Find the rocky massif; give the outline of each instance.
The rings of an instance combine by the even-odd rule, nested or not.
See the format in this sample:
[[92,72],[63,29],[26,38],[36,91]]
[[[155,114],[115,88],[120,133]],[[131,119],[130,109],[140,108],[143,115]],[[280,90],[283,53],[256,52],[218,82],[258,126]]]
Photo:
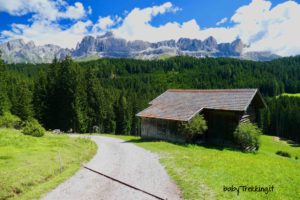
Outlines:
[[123,58],[152,59],[158,59],[168,56],[185,55],[197,57],[230,57],[244,59],[264,61],[274,59],[280,57],[269,52],[250,52],[244,53],[246,46],[240,39],[238,39],[230,43],[222,43],[218,44],[214,37],[210,37],[202,41],[197,39],[181,38],[178,41],[170,40],[153,43],[138,40],[134,41],[128,41],[124,39],[115,37],[110,31],[104,35],[95,37],[91,36],[84,37],[80,43],[78,43],[75,49],[65,49],[58,46],[49,44],[41,46],[36,46],[33,41],[26,43],[20,39],[9,41],[0,45],[0,49],[3,59],[8,63],[48,63],[52,61],[55,56],[59,59],[61,59],[68,55],[72,56],[74,59],[85,60],[100,58],[104,57]]

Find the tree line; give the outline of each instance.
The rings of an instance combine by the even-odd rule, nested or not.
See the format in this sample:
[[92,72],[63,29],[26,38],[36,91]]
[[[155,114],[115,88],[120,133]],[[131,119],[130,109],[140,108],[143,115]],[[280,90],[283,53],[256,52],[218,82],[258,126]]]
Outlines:
[[300,125],[300,97],[279,96],[268,100],[268,109],[266,109],[261,112],[261,116],[260,125],[266,134],[273,135],[284,138],[292,140],[300,143],[300,133],[299,129]]
[[[95,128],[101,132],[110,133],[115,132],[121,134],[138,134],[139,128],[139,119],[135,117],[136,113],[146,107],[149,101],[166,90],[172,88],[207,89],[226,88],[259,88],[264,97],[274,99],[269,101],[269,114],[264,110],[259,123],[268,134],[276,134],[280,132],[278,127],[286,127],[284,126],[274,125],[275,111],[281,105],[285,107],[284,102],[274,98],[284,92],[293,93],[300,93],[300,57],[293,57],[280,59],[269,62],[257,62],[240,60],[228,58],[208,58],[176,57],[164,60],[106,59],[102,59],[86,62],[76,62],[68,57],[61,61],[55,59],[51,64],[19,64],[5,65],[2,61],[1,70],[0,91],[4,91],[0,97],[1,101],[0,110],[7,110],[23,119],[32,116],[36,118],[48,129],[60,129],[64,131],[72,130],[78,132],[93,132]],[[281,128],[289,136],[294,131]],[[295,109],[288,105],[288,109]],[[286,119],[287,114],[281,117]]]

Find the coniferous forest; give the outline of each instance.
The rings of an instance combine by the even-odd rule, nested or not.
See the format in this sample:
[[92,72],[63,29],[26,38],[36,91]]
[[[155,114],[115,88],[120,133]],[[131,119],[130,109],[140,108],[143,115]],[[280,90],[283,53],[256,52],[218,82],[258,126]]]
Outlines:
[[0,67],[0,115],[6,112],[10,112],[24,120],[34,117],[47,129],[59,129],[65,131],[72,131],[81,133],[98,131],[104,133],[128,134],[139,135],[139,119],[135,117],[136,113],[146,107],[149,101],[169,88],[196,89],[256,88],[260,89],[268,105],[268,109],[262,110],[258,124],[263,129],[265,134],[275,135],[300,142],[300,133],[298,129],[300,125],[300,97],[279,96],[283,93],[300,93],[300,57],[294,57],[284,58],[268,62],[260,62],[246,61],[227,58],[206,58],[176,57],[163,60],[157,60],[107,59],[85,62],[76,62],[67,56],[63,61],[54,60],[51,64],[34,65],[30,64],[15,64],[7,65],[1,60]]

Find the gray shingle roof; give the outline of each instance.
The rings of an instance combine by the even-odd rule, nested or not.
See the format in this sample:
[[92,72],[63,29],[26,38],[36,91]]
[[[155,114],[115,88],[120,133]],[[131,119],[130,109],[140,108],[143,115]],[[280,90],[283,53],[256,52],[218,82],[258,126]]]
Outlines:
[[239,111],[245,111],[248,107],[255,96],[259,91],[256,89],[234,89],[230,90],[226,89],[227,90],[168,90],[150,102],[150,106],[136,115],[140,117],[164,119],[183,121],[188,121],[203,109],[214,109],[218,110]]

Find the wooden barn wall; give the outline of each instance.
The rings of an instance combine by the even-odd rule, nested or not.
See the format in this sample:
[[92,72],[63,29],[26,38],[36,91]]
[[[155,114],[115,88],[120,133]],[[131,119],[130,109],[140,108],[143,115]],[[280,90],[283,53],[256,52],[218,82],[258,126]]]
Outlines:
[[257,123],[258,120],[257,119],[259,118],[259,114],[261,106],[259,103],[260,101],[259,102],[259,97],[256,95],[255,97],[244,114],[241,118],[240,122],[242,123],[245,122]]
[[226,142],[227,141],[232,141],[233,133],[238,125],[243,113],[239,112],[220,111],[214,110],[204,110],[203,113],[208,125],[208,130],[206,138],[210,141],[214,143],[218,143],[222,144]]
[[159,139],[163,140],[167,140],[177,142],[183,142],[184,140],[183,136],[179,133],[178,132],[178,123],[177,121],[173,121],[157,119],[143,118],[141,122],[141,136],[143,137]]

